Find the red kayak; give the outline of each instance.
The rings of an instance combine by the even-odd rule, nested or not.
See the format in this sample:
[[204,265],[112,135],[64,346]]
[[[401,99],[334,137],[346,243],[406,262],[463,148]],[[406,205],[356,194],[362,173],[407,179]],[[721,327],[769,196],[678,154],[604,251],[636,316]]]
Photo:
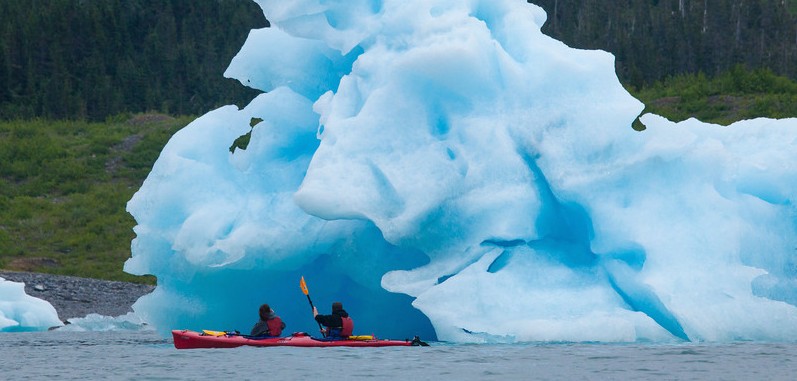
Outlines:
[[303,332],[294,333],[287,337],[272,337],[258,338],[231,332],[209,331],[198,332],[189,330],[172,330],[174,345],[177,349],[222,348],[231,348],[243,346],[273,347],[278,346],[305,347],[375,347],[398,346],[429,346],[416,337],[412,340],[394,340],[378,339],[372,336],[353,336],[349,339],[324,339],[314,338]]

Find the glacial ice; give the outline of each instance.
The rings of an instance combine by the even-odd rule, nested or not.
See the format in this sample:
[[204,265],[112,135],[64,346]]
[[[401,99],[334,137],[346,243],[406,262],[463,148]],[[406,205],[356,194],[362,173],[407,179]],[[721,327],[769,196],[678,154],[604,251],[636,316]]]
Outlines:
[[67,320],[68,324],[59,328],[59,331],[84,332],[129,331],[143,331],[152,329],[135,314],[131,312],[124,315],[113,317],[91,313],[82,318],[72,318]]
[[0,277],[0,332],[12,332],[45,331],[50,328],[64,325],[59,319],[56,310],[49,302],[26,294],[24,288],[25,284],[17,282],[10,281]]
[[[797,182],[797,120],[748,119],[724,128],[691,119],[677,124],[652,114],[642,115],[643,132],[630,127],[645,107],[621,86],[614,71],[614,58],[606,52],[573,49],[539,32],[547,17],[541,8],[521,0],[256,0],[273,27],[253,31],[224,74],[263,92],[244,108],[225,106],[200,117],[173,136],[127,208],[137,221],[127,273],[156,275],[159,286],[134,305],[135,314],[164,334],[179,328],[247,331],[257,319],[257,306],[268,302],[287,323],[286,331],[317,331],[298,279],[307,279],[312,299],[322,312],[339,300],[355,319],[355,332],[395,338],[412,337],[460,342],[576,341],[668,341],[797,340],[797,234],[794,201]],[[244,149],[233,144],[245,134],[250,138]]]

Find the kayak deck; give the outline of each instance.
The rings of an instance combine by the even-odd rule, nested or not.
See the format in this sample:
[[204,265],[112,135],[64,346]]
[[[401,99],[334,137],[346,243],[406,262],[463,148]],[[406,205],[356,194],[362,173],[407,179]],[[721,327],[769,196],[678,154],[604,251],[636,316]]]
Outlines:
[[243,346],[272,347],[280,346],[303,347],[376,347],[399,346],[421,346],[425,344],[417,338],[410,340],[390,340],[373,338],[369,339],[324,339],[314,338],[303,332],[298,332],[286,337],[272,337],[258,338],[232,333],[222,333],[218,335],[211,335],[201,332],[186,330],[172,330],[175,349],[223,348],[233,348]]

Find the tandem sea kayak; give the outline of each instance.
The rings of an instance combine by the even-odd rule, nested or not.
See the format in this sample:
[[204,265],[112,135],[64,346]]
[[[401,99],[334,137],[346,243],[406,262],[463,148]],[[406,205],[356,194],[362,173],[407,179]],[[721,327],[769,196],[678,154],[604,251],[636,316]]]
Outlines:
[[216,331],[204,331],[200,332],[188,330],[172,330],[174,345],[177,349],[222,348],[231,348],[243,346],[272,347],[280,346],[303,347],[376,347],[399,346],[429,346],[416,336],[413,340],[396,340],[378,339],[372,336],[354,336],[349,339],[334,339],[314,338],[303,332],[298,332],[286,337],[253,337],[236,333]]

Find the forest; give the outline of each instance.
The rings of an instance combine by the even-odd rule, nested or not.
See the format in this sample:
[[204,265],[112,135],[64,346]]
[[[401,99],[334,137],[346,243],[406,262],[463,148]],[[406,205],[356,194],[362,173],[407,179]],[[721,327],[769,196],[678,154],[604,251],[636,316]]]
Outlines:
[[639,88],[674,75],[702,72],[710,77],[742,65],[748,69],[769,68],[773,73],[793,79],[797,78],[797,29],[795,23],[797,0],[627,0],[613,1],[591,0],[572,1],[560,0],[533,0],[547,11],[549,17],[542,31],[574,47],[605,50],[615,54],[618,75],[623,83]]
[[176,115],[196,115],[225,104],[244,104],[257,93],[221,76],[231,59],[241,47],[251,29],[267,26],[266,20],[257,4],[250,0],[0,0],[0,94],[0,120],[40,117],[59,119],[82,119],[99,121],[118,113],[152,111]]
[[[36,117],[98,121],[123,112],[157,112],[174,115],[197,115],[224,104],[244,104],[257,93],[221,75],[243,43],[250,29],[266,27],[269,22],[253,0],[0,0],[0,120],[27,119]],[[765,69],[778,76],[797,79],[797,0],[580,0],[529,0],[547,10],[548,20],[542,31],[574,47],[606,50],[614,54],[619,78],[632,92],[679,75],[701,73],[711,78],[729,71],[738,65],[747,70]]]

